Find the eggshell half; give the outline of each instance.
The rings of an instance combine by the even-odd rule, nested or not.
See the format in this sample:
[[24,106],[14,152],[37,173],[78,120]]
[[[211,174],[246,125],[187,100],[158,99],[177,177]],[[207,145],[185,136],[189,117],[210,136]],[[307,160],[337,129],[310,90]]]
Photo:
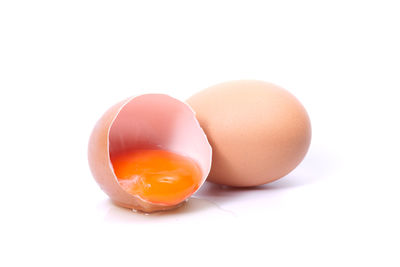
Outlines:
[[171,209],[179,206],[183,203],[172,206],[152,203],[130,194],[122,189],[114,173],[110,158],[110,154],[133,149],[164,149],[191,158],[197,162],[202,171],[202,182],[203,184],[210,171],[211,166],[212,150],[205,134],[198,122],[192,109],[186,104],[165,94],[145,94],[122,101],[113,106],[102,116],[93,129],[89,142],[88,157],[90,168],[95,179],[105,193],[117,204],[124,207],[145,212],[151,212]]

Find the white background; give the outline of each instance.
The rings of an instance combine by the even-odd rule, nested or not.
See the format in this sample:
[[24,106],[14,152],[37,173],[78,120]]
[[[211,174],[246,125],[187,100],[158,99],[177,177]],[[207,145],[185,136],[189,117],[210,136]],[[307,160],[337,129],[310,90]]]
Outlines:
[[[400,236],[399,114],[400,64],[400,9],[397,1],[138,1],[14,1],[0,1],[0,116],[1,120],[0,175],[0,266],[315,266],[399,266]],[[184,100],[195,92],[214,84],[233,79],[256,79],[269,81],[286,88],[300,99],[309,112],[313,127],[313,141],[307,157],[297,169],[279,181],[252,189],[232,189],[206,184],[184,208],[171,212],[146,216],[113,206],[91,177],[87,162],[87,141],[95,122],[110,105],[132,95],[151,92],[166,93]]]

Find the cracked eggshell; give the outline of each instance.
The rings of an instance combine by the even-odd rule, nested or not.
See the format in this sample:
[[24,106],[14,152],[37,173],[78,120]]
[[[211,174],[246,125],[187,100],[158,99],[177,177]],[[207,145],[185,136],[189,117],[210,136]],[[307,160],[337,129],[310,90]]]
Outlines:
[[100,119],[95,126],[90,137],[88,151],[89,166],[95,179],[102,189],[111,199],[116,204],[124,207],[145,212],[151,212],[172,209],[181,206],[183,202],[173,206],[152,203],[131,194],[122,189],[114,173],[110,158],[110,153],[116,153],[126,149],[164,149],[190,158],[196,161],[202,172],[202,184],[206,180],[211,168],[212,149],[203,130],[200,126],[192,109],[186,104],[165,94],[146,94],[127,99],[112,106]]

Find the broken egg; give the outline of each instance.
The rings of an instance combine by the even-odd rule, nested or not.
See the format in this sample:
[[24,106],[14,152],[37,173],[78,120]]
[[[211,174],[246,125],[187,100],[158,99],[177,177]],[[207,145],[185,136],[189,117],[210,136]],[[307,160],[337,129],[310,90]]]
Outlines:
[[89,142],[88,156],[90,168],[95,179],[102,189],[111,199],[116,204],[128,208],[145,212],[152,212],[176,208],[197,191],[204,182],[210,170],[212,153],[211,147],[203,130],[200,126],[192,109],[186,104],[167,95],[159,94],[146,94],[125,100],[113,106],[102,116],[93,129]]

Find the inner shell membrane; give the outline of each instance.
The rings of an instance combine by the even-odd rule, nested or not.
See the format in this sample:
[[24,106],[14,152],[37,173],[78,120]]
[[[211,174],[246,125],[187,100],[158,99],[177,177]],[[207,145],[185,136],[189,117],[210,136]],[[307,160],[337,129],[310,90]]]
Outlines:
[[147,94],[130,99],[121,109],[110,127],[108,139],[109,154],[114,172],[121,187],[127,192],[149,202],[167,205],[173,205],[178,204],[187,198],[199,188],[209,171],[211,164],[211,148],[191,109],[184,103],[169,96],[160,94]]

